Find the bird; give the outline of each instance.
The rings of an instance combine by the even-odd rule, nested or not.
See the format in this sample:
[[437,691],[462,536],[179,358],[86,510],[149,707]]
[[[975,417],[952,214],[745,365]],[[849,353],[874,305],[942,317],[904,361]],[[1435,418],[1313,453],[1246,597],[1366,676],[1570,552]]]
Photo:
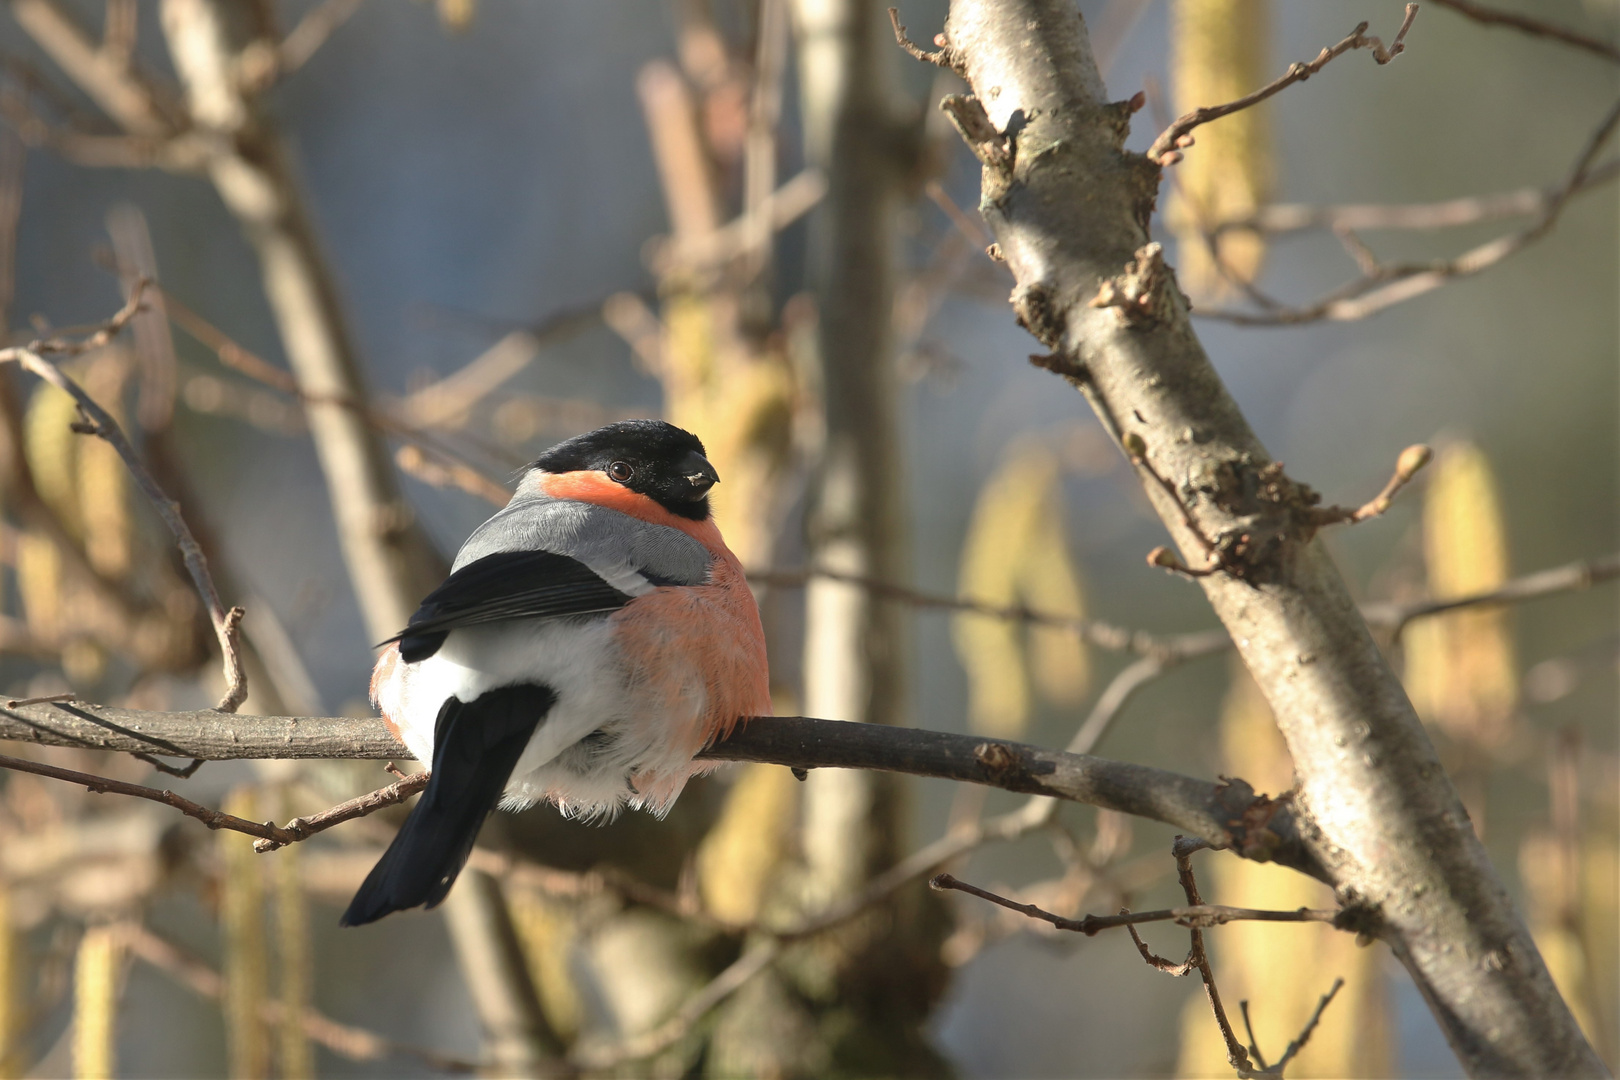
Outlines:
[[475,529],[458,551],[448,578],[424,599],[404,630],[386,642],[372,672],[371,695],[391,733],[432,770],[422,796],[341,917],[342,926],[363,926],[396,911],[441,903],[468,859],[482,823],[497,805],[513,811],[549,800],[567,817],[607,821],[624,806],[665,814],[690,778],[714,766],[693,756],[732,731],[741,718],[771,713],[765,640],[757,607],[739,561],[727,547],[713,519],[709,491],[720,480],[697,436],[661,420],[619,421],[559,443],[529,465],[508,505]]

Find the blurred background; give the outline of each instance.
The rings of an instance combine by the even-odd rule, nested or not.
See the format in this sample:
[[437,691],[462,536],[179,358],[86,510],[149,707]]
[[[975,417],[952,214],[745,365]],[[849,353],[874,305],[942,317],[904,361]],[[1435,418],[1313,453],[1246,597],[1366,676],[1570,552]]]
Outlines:
[[[701,435],[718,467],[721,528],[757,577],[780,711],[1068,744],[1087,717],[1119,707],[1095,752],[1203,777],[1238,775],[1275,794],[1291,775],[1263,703],[1224,652],[1168,668],[1118,705],[1130,656],[1063,628],[918,606],[805,568],[1168,634],[1216,626],[1198,588],[1143,563],[1164,535],[1134,477],[1075,392],[1025,361],[1036,345],[1010,318],[1005,270],[982,255],[977,165],[934,106],[962,84],[898,51],[881,6],[844,0],[281,2],[13,0],[0,20],[0,301],[13,342],[109,317],[141,276],[157,283],[131,333],[66,368],[123,421],[207,547],[226,603],[246,606],[253,713],[364,715],[372,643],[395,631],[465,537],[545,446],[619,417],[663,415]],[[1199,986],[1147,969],[1124,936],[1060,937],[974,899],[906,886],[830,932],[806,939],[700,1017],[679,1010],[765,934],[829,910],[909,852],[1023,803],[1006,793],[755,766],[694,783],[671,818],[585,827],[545,809],[491,819],[481,856],[445,908],[339,933],[335,918],[389,835],[383,814],[271,855],[160,808],[18,774],[0,775],[0,1076],[435,1075],[481,1062],[515,1074],[538,1052],[618,1075],[1229,1076]],[[1547,235],[1480,273],[1353,320],[1296,314],[1372,267],[1447,258],[1536,224],[1620,90],[1612,59],[1425,5],[1393,64],[1353,51],[1262,107],[1207,127],[1168,177],[1154,226],[1192,299],[1203,344],[1271,452],[1333,503],[1370,499],[1408,443],[1433,444],[1437,459],[1385,517],[1324,538],[1362,601],[1458,595],[1617,549],[1617,207],[1611,146]],[[1613,589],[1415,622],[1391,649],[1492,854],[1595,1046],[1616,1065],[1617,665],[1620,643]],[[161,529],[106,448],[72,433],[69,398],[13,370],[0,383],[0,690],[166,709],[208,707],[220,692],[208,626]],[[1174,114],[1250,91],[1367,21],[1387,42],[1403,6],[1239,0],[1087,0],[1081,3],[1112,97],[1147,92],[1128,145],[1141,151]],[[1460,1076],[1425,1007],[1392,957],[1318,926],[1213,930],[1211,952],[1227,999],[1249,999],[1262,1048],[1278,1055],[1337,975],[1348,980],[1292,1075]],[[1014,843],[977,845],[951,872],[1070,915],[1175,903],[1168,828],[1069,806]],[[127,757],[7,744],[5,752],[153,784],[258,820],[291,818],[389,782],[376,762],[212,763],[181,781]],[[1275,908],[1331,902],[1298,875],[1199,855],[1206,900]],[[1608,0],[1499,4],[1612,41],[1618,12]],[[913,0],[899,14],[919,43],[940,30],[945,3]],[[1373,205],[1337,232],[1299,208]],[[474,961],[481,941],[518,959],[504,975]],[[1178,957],[1182,931],[1157,930],[1148,943]]]

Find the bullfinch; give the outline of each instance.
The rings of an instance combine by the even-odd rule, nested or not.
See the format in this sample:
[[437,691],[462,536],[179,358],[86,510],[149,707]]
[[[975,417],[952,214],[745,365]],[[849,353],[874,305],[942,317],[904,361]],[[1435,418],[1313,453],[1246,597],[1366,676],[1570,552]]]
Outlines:
[[571,818],[606,819],[626,805],[663,814],[691,777],[711,766],[692,760],[701,749],[728,734],[741,717],[770,713],[766,655],[759,613],[741,567],[712,520],[708,492],[718,479],[698,437],[660,420],[631,420],[610,425],[553,446],[528,469],[509,504],[476,529],[459,550],[448,579],[424,599],[406,629],[388,642],[374,668],[370,693],[390,729],[431,771],[430,781],[395,839],[360,888],[341,920],[346,927],[367,924],[394,911],[442,902],[469,856],[482,823],[496,805],[515,810],[548,799]]

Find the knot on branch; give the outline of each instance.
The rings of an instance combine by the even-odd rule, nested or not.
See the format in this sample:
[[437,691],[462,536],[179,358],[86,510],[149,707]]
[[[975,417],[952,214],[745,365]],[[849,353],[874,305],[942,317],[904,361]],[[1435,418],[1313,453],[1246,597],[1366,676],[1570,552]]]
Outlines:
[[[943,97],[939,106],[948,116],[965,142],[986,169],[1004,185],[1011,175],[1016,152],[1013,125],[1009,124],[1009,132],[1004,134],[996,129],[979,99],[971,94],[954,94]],[[988,191],[988,176],[986,198],[991,198]]]
[[1089,305],[1094,308],[1114,308],[1119,311],[1125,326],[1136,329],[1145,329],[1166,321],[1173,316],[1179,291],[1175,283],[1174,273],[1164,259],[1162,245],[1152,242],[1139,249],[1120,275],[1104,281]]
[[1066,320],[1053,292],[1049,287],[1039,282],[1028,284],[1021,284],[1013,290],[1010,299],[1017,323],[1050,349],[1061,352],[1061,344],[1066,325]]
[[1247,581],[1258,582],[1274,579],[1282,570],[1282,562],[1288,547],[1309,542],[1318,527],[1315,508],[1322,498],[1314,489],[1287,476],[1281,462],[1258,463],[1247,452],[1237,457],[1201,463],[1187,483],[1192,492],[1212,501],[1225,514],[1242,520],[1213,538],[1214,556],[1225,570]]
[[1244,858],[1259,862],[1271,861],[1291,839],[1272,828],[1274,821],[1292,821],[1293,793],[1288,791],[1274,798],[1263,794],[1256,794],[1245,781],[1222,778],[1224,787],[1221,793],[1221,804],[1237,812],[1226,823],[1231,839],[1232,848]]

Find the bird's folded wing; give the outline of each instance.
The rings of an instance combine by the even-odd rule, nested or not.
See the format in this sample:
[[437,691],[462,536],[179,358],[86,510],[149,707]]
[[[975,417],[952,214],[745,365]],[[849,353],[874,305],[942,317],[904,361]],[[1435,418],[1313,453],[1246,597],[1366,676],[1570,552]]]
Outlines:
[[488,555],[461,568],[425,598],[406,629],[383,644],[400,641],[402,658],[411,663],[433,654],[451,629],[505,620],[556,617],[612,611],[631,601],[632,597],[609,584],[601,575],[575,558],[549,551],[507,551]]

